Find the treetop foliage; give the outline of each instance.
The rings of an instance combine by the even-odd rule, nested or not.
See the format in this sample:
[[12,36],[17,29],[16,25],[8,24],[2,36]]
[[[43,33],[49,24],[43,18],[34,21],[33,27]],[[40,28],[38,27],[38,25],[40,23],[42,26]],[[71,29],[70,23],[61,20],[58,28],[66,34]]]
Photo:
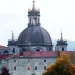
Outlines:
[[64,53],[62,53],[57,59],[55,63],[50,65],[43,74],[44,75],[75,75],[75,65],[71,63],[69,56]]

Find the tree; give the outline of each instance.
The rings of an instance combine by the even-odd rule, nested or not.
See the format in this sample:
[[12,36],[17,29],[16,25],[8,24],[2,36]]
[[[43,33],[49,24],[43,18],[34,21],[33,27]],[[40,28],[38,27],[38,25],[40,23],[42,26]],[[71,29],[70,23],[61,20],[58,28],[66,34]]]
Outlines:
[[9,70],[5,67],[3,67],[2,70],[1,75],[9,75]]
[[61,56],[59,55],[61,54],[59,50],[56,50],[57,57]]
[[70,56],[70,59],[73,64],[75,64],[75,55],[72,51],[69,56]]
[[62,53],[57,59],[55,63],[56,64],[51,64],[46,70],[43,74],[44,75],[75,75],[75,67],[71,62],[69,56],[64,53]]

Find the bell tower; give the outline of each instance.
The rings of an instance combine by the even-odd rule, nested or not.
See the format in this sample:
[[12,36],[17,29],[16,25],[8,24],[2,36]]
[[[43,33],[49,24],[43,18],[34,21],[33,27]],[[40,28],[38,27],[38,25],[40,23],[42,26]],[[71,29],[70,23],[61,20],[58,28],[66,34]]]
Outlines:
[[28,9],[28,17],[29,21],[28,26],[36,25],[40,25],[40,13],[39,9],[36,9],[35,6],[35,1],[33,1],[33,4],[32,9]]
[[61,36],[60,40],[58,40],[56,45],[55,50],[62,51],[66,51],[67,49],[67,44],[68,46],[67,41],[63,40],[62,32],[61,31]]

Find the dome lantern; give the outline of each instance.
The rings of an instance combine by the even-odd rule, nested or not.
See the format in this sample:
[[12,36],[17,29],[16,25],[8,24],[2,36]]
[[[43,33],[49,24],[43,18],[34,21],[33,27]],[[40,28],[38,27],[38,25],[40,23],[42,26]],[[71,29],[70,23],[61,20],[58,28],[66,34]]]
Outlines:
[[36,25],[40,25],[40,11],[38,11],[35,7],[35,1],[33,1],[33,6],[31,10],[28,10],[28,17],[29,21],[28,26]]

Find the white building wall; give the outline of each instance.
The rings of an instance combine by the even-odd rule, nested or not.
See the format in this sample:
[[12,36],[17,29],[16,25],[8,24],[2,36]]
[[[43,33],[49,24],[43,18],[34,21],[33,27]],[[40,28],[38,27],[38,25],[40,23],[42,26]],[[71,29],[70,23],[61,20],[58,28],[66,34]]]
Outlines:
[[[9,59],[9,64],[8,62],[10,73],[12,73],[12,75],[17,75],[15,74],[20,75],[22,74],[23,75],[28,75],[29,74],[30,75],[34,73],[37,75],[42,75],[42,74],[44,71],[44,66],[48,67],[49,65],[50,64],[55,62],[56,58],[26,58],[23,57],[19,58],[15,58]],[[35,70],[35,66],[37,66],[37,70]],[[30,70],[28,70],[28,65],[30,68]],[[14,67],[16,67],[16,70],[14,70]],[[13,61],[16,60],[16,62]],[[43,61],[46,60],[46,62]]]

